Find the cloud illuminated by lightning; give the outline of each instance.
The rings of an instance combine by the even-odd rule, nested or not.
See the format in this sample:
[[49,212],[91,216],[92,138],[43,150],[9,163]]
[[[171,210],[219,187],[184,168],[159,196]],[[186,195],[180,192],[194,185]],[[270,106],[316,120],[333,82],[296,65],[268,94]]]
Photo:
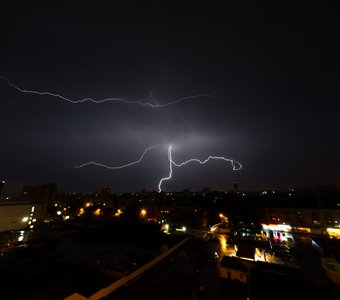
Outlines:
[[159,104],[157,100],[151,94],[151,98],[152,102],[139,101],[135,100],[130,100],[123,98],[113,97],[115,98],[106,98],[98,100],[91,98],[86,98],[75,100],[66,97],[59,94],[54,93],[45,91],[41,92],[42,91],[29,90],[21,88],[14,84],[5,77],[1,76],[0,77],[4,80],[12,87],[18,91],[22,93],[34,94],[42,96],[49,96],[57,98],[61,100],[66,101],[73,104],[77,104],[87,102],[91,102],[96,104],[113,101],[114,102],[122,102],[128,104],[133,104],[150,107],[151,108],[162,108],[182,102],[187,100],[191,100],[197,98],[208,97],[212,97],[217,98],[217,96],[206,94],[201,94],[193,95],[185,97],[182,97],[170,102],[162,104]]
[[99,163],[92,161],[85,163],[82,164],[78,166],[73,166],[76,168],[82,168],[87,166],[92,165],[103,167],[107,169],[113,170],[122,169],[137,164],[141,162],[148,151],[155,148],[159,147],[160,146],[159,144],[157,145],[151,146],[145,149],[143,153],[140,158],[136,161],[131,162],[123,165],[117,166],[108,166],[102,163]]
[[210,160],[222,160],[228,162],[230,162],[233,168],[233,171],[237,171],[241,169],[242,167],[241,163],[232,159],[223,157],[221,156],[210,156],[206,159],[202,161],[196,158],[190,159],[181,163],[177,163],[172,160],[172,145],[170,145],[168,149],[168,157],[170,165],[169,170],[170,168],[170,171],[169,176],[161,179],[158,185],[158,189],[160,193],[162,190],[161,186],[162,186],[163,181],[171,180],[173,171],[172,166],[173,165],[177,167],[181,167],[187,164],[192,162],[196,162],[202,165],[206,163]]

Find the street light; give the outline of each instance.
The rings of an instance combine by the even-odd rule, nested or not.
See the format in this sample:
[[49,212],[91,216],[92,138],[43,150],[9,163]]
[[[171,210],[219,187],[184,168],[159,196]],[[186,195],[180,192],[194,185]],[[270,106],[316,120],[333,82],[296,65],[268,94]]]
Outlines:
[[144,218],[145,218],[145,217],[147,213],[148,212],[144,209],[142,209],[140,213],[141,217]]
[[227,217],[222,213],[220,213],[219,216],[221,218],[221,222],[224,223],[224,222],[228,223],[228,217]]

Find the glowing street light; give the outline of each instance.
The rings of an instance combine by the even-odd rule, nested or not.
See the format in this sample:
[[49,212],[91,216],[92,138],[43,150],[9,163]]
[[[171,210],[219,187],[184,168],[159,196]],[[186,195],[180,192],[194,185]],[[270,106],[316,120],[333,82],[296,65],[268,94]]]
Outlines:
[[144,209],[142,209],[140,213],[141,217],[144,218],[145,218],[145,217],[147,213],[148,212]]
[[227,242],[225,236],[221,235],[217,238],[219,238],[220,246],[222,250],[222,252],[226,252],[227,246],[226,248]]
[[222,224],[224,222],[228,223],[228,216],[227,218],[224,214],[220,213],[219,216],[221,219]]
[[164,233],[168,233],[169,232],[169,228],[170,228],[169,224],[165,224],[162,226],[162,231],[163,229]]
[[115,217],[119,217],[123,212],[122,213],[121,209],[118,209],[116,213],[114,215]]
[[93,213],[94,215],[99,216],[101,215],[101,209],[100,208],[96,209]]

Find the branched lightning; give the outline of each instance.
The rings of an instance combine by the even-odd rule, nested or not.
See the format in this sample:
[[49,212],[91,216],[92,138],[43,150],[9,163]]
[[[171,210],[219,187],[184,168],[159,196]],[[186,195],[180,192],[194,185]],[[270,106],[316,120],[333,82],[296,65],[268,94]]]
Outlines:
[[169,176],[167,177],[162,178],[159,183],[158,185],[158,189],[160,193],[161,191],[161,186],[164,180],[165,181],[170,180],[172,177],[173,170],[172,167],[173,162],[172,157],[172,153],[171,148],[172,150],[172,145],[170,145],[168,149],[169,168],[170,172],[169,171]]
[[103,167],[107,169],[113,170],[122,169],[137,164],[141,162],[148,151],[155,148],[159,147],[160,146],[159,144],[157,145],[151,146],[145,149],[143,153],[140,158],[136,161],[131,162],[120,166],[108,166],[102,163],[99,163],[92,161],[85,163],[82,164],[78,166],[73,166],[76,168],[80,168],[92,165]]
[[[0,76],[0,78],[7,82],[8,85],[20,92],[26,94],[33,94],[43,96],[49,96],[74,104],[78,104],[86,102],[90,102],[96,104],[107,102],[121,102],[126,104],[146,106],[154,109],[158,108],[162,108],[180,103],[184,101],[191,100],[197,98],[207,97],[220,98],[216,96],[208,94],[198,94],[180,98],[163,104],[160,104],[153,96],[152,90],[150,93],[150,98],[147,100],[130,100],[123,98],[113,97],[115,98],[106,98],[98,100],[89,97],[77,100],[73,100],[62,95],[46,91],[27,90],[17,86],[8,79],[6,77]],[[171,179],[173,174],[173,166],[178,167],[182,167],[190,163],[195,162],[202,165],[211,160],[222,160],[231,164],[233,168],[233,171],[239,171],[242,167],[241,163],[232,159],[221,156],[210,156],[204,160],[193,158],[177,164],[172,158],[172,145],[169,145],[168,149],[169,171],[168,177],[161,178],[158,185],[159,192],[162,192],[162,183]],[[73,167],[75,168],[81,168],[93,165],[112,170],[116,170],[126,168],[140,163],[149,150],[159,147],[161,145],[154,145],[146,148],[138,160],[123,165],[115,166],[109,166],[103,163],[92,161]]]
[[181,167],[187,164],[192,162],[196,162],[202,165],[206,163],[210,160],[222,160],[226,162],[230,162],[233,168],[233,171],[237,171],[241,169],[242,167],[241,163],[232,159],[223,157],[221,156],[209,156],[207,159],[203,160],[204,161],[194,158],[190,159],[181,163],[177,163],[172,160],[172,145],[170,145],[168,149],[168,157],[170,165],[170,171],[169,176],[161,179],[158,185],[159,192],[161,192],[162,191],[161,186],[164,180],[171,180],[173,171],[172,166],[173,165],[177,167]]
[[191,100],[197,98],[206,97],[210,97],[218,98],[217,96],[208,94],[200,94],[183,97],[167,103],[159,104],[157,100],[153,97],[151,92],[151,98],[152,102],[147,102],[140,100],[141,101],[134,100],[130,100],[123,98],[113,97],[115,98],[106,98],[98,100],[91,98],[86,98],[75,100],[66,97],[59,94],[54,93],[45,91],[41,92],[42,91],[29,90],[21,88],[14,84],[8,79],[6,77],[0,76],[4,80],[12,87],[18,91],[22,93],[34,94],[42,96],[49,96],[57,98],[61,100],[66,101],[73,104],[77,104],[87,102],[91,102],[97,104],[111,101],[116,102],[122,102],[128,104],[133,104],[150,107],[151,108],[162,108],[182,102],[187,100]]

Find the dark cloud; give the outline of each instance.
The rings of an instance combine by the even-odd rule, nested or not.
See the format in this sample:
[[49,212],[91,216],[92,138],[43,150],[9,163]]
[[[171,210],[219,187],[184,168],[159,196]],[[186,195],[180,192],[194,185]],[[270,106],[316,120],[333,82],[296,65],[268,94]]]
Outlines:
[[[0,29],[3,44],[0,51],[1,74],[23,88],[54,92],[73,99],[119,97],[131,100],[150,99],[150,92],[161,104],[194,94],[211,93],[217,97],[195,99],[159,109],[121,103],[73,104],[52,97],[23,94],[10,87],[5,81],[0,81],[0,124],[2,129],[1,176],[13,182],[36,182],[55,181],[65,190],[97,189],[104,184],[111,186],[114,191],[133,191],[143,188],[156,189],[159,178],[168,175],[167,146],[173,144],[173,158],[180,161],[193,157],[204,159],[211,154],[231,157],[243,163],[241,172],[232,172],[230,166],[215,161],[203,166],[190,165],[175,171],[174,181],[165,183],[167,189],[200,188],[206,186],[227,189],[233,180],[238,180],[243,188],[249,189],[267,187],[308,186],[327,183],[339,184],[339,140],[337,136],[339,125],[339,106],[336,101],[323,57],[330,47],[327,36],[323,34],[326,10],[310,7],[290,9],[270,7],[220,7],[217,3],[201,1],[189,4],[178,2],[152,2],[151,6],[135,1],[124,1],[105,7],[97,5],[77,5],[60,2],[56,5],[41,6],[6,4],[1,14]],[[117,165],[138,159],[145,147],[161,143],[159,148],[149,152],[141,165],[118,171],[111,171],[92,166],[85,169],[74,169],[73,165],[92,160]]]

